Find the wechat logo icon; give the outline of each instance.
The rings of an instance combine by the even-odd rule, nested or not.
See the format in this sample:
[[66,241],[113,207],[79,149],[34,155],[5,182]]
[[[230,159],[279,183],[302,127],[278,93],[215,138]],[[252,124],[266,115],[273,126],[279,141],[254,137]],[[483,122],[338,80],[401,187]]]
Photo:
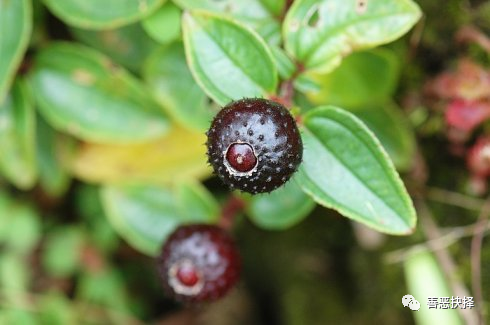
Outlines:
[[404,307],[408,307],[407,306],[412,310],[417,312],[420,308],[420,303],[411,295],[408,294],[402,297],[402,303]]

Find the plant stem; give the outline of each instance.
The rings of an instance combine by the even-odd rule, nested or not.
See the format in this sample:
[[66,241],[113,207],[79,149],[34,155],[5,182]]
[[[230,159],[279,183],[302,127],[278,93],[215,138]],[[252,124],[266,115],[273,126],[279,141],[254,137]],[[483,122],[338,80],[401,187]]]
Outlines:
[[426,196],[429,200],[438,202],[470,210],[480,211],[485,202],[485,200],[469,196],[456,192],[454,192],[443,189],[432,187],[427,188]]
[[472,285],[472,290],[475,297],[475,301],[477,305],[478,314],[479,320],[479,324],[484,324],[483,311],[482,307],[484,302],[483,299],[482,289],[481,272],[481,252],[483,239],[486,228],[488,223],[488,219],[490,215],[490,196],[481,209],[479,217],[476,225],[474,229],[474,235],[471,244],[471,263]]
[[474,26],[464,26],[457,32],[456,39],[461,42],[470,43],[474,43],[480,46],[484,50],[490,54],[490,39],[484,33]]
[[288,11],[292,5],[294,1],[295,0],[286,0],[283,10],[278,18],[279,18],[280,22],[283,22],[286,15]]
[[220,227],[226,230],[230,230],[232,227],[235,218],[237,214],[241,212],[245,207],[245,202],[240,198],[232,194],[224,204],[222,208],[219,223]]
[[272,96],[271,99],[276,101],[280,103],[284,106],[289,109],[293,106],[293,100],[295,92],[294,86],[294,82],[299,75],[305,70],[304,65],[298,62],[297,61],[295,71],[289,79],[283,81],[280,86],[280,92],[279,96]]
[[[441,230],[444,234],[440,237],[400,249],[389,252],[384,255],[384,261],[389,264],[399,263],[404,261],[414,254],[425,251],[429,251],[432,252],[436,250],[444,249],[458,242],[460,239],[473,236],[477,225],[477,223],[458,227],[452,227],[447,229],[441,228]],[[490,231],[490,221],[487,222],[484,228],[484,235],[487,235]]]
[[[454,294],[459,297],[470,296],[469,292],[463,283],[457,276],[457,268],[455,263],[448,251],[434,246],[434,241],[442,236],[429,208],[423,199],[421,199],[417,201],[417,206],[419,213],[421,223],[423,226],[422,228],[426,236],[429,240],[428,242],[429,246],[433,251],[437,260],[445,275],[451,289]],[[472,309],[457,309],[466,324],[478,324],[478,317]]]

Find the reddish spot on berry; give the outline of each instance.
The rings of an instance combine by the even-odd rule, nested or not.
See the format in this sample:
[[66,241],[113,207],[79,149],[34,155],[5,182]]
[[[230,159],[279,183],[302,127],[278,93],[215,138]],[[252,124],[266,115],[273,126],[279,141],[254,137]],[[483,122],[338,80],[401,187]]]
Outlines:
[[257,157],[256,157],[252,147],[248,144],[244,143],[233,143],[228,149],[226,155],[226,160],[231,167],[237,171],[243,173],[248,172],[253,170],[257,163]]
[[188,263],[182,263],[178,268],[176,273],[176,277],[179,282],[183,285],[190,287],[194,286],[198,283],[200,279],[200,275],[194,264],[191,262]]

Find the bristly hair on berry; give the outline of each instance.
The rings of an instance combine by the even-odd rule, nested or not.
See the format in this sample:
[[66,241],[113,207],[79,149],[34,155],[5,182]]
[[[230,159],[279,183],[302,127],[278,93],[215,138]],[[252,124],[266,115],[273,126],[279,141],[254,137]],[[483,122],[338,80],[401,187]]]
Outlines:
[[300,133],[295,120],[288,110],[280,104],[270,100],[259,98],[235,100],[224,107],[213,120],[207,134],[207,149],[208,161],[221,180],[231,189],[236,189],[254,194],[270,192],[286,183],[298,168],[302,160],[303,146]]

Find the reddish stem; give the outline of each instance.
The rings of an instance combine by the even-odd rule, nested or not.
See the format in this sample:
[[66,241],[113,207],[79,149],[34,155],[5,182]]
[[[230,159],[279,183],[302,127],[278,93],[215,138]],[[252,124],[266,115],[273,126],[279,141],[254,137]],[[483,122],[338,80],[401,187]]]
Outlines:
[[289,9],[292,5],[294,1],[295,0],[286,0],[286,2],[280,16],[279,15],[279,20],[282,22],[284,19]]
[[487,52],[490,53],[490,39],[482,32],[477,28],[473,26],[464,26],[457,32],[456,39],[461,42],[474,43],[478,45]]
[[294,95],[294,82],[299,75],[305,70],[304,65],[298,62],[296,64],[296,70],[293,74],[289,79],[283,81],[280,86],[280,92],[279,96],[274,95],[270,96],[270,99],[276,101],[284,106],[289,109],[292,107]]
[[219,221],[219,226],[224,229],[229,230],[232,228],[233,222],[237,214],[241,212],[245,207],[245,202],[240,198],[234,195],[231,195],[222,207],[220,220]]

